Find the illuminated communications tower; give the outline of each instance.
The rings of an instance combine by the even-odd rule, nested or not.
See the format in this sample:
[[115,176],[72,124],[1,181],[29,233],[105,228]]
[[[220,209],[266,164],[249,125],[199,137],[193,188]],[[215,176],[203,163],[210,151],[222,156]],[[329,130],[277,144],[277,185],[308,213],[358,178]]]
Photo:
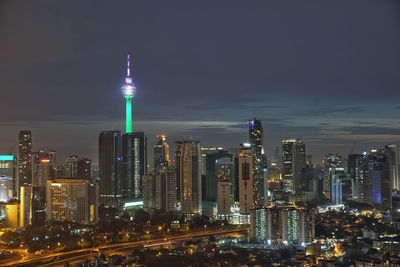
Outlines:
[[130,56],[128,53],[127,58],[127,76],[126,76],[124,85],[121,88],[122,93],[126,100],[126,133],[132,133],[132,101],[135,96],[136,90],[136,88],[133,83],[132,78],[130,75]]

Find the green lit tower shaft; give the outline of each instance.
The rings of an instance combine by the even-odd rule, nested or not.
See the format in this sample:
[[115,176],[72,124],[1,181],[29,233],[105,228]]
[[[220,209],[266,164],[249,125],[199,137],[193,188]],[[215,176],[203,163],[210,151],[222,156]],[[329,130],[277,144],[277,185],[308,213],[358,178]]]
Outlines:
[[128,53],[127,60],[127,77],[125,78],[125,82],[121,89],[122,93],[126,100],[126,133],[131,133],[133,132],[132,127],[132,101],[135,96],[136,90],[136,88],[133,83],[132,79],[130,75],[130,56]]

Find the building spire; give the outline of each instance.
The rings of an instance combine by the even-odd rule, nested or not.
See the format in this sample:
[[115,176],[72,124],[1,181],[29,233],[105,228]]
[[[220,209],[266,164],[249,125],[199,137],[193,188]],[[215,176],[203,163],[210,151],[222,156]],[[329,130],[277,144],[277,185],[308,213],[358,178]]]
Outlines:
[[130,77],[130,55],[128,51],[127,60],[127,77]]

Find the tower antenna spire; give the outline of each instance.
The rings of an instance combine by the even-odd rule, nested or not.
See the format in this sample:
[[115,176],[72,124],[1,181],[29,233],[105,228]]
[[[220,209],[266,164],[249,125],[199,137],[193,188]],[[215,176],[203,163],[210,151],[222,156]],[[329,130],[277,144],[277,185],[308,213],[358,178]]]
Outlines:
[[127,77],[130,77],[130,54],[128,51],[127,58]]

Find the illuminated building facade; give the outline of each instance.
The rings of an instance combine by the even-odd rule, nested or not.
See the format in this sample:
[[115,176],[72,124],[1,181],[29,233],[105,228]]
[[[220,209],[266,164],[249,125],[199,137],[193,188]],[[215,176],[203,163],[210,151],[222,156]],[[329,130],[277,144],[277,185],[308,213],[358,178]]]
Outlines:
[[154,170],[156,174],[160,168],[164,166],[168,166],[169,158],[169,146],[167,142],[166,141],[166,136],[164,135],[159,135],[156,137],[160,139],[159,140],[154,146]]
[[251,149],[247,148],[243,148],[239,154],[238,168],[239,176],[239,196],[240,214],[250,214],[250,211],[254,208],[253,177],[253,153]]
[[399,158],[398,145],[396,144],[392,144],[385,146],[385,149],[390,162],[390,175],[392,183],[392,189],[394,190],[398,190],[400,189],[399,184]]
[[46,188],[39,186],[34,186],[21,186],[20,191],[20,226],[23,227],[30,225],[36,226],[40,226],[44,225],[46,218]]
[[156,182],[155,180],[156,178],[154,174],[147,174],[149,175],[145,175],[142,177],[143,193],[142,191],[143,199],[143,209],[147,211],[149,211],[154,208],[155,208],[155,204],[156,186]]
[[158,172],[155,176],[155,202],[154,208],[163,211],[161,212],[166,212],[175,211],[176,205],[176,183],[175,172],[174,168],[170,167],[161,167]]
[[201,181],[201,156],[200,145],[198,141],[183,141],[178,143],[176,147],[179,151],[176,152],[175,155],[180,155],[174,161],[178,161],[180,185],[180,194],[181,212],[187,214],[197,214],[202,212],[202,204]]
[[135,201],[142,198],[142,176],[147,174],[147,138],[143,132],[136,132],[132,133],[122,134],[122,161],[121,184],[121,192],[124,203],[125,202]]
[[307,243],[311,243],[315,236],[315,210],[292,206],[274,206],[263,209],[258,209],[254,210],[254,217],[255,222],[251,224],[252,229],[251,230],[252,236],[254,241],[263,243],[272,244],[280,243],[287,244],[292,244],[304,247]]
[[300,184],[301,177],[301,173],[302,169],[306,167],[305,150],[305,144],[299,139],[283,139],[282,142],[282,170],[283,186],[284,190],[289,192],[296,193],[301,193],[301,182]]
[[69,178],[57,178],[48,182],[46,200],[47,204],[46,215],[47,220],[64,221],[70,221],[85,224],[95,224],[98,219],[98,185],[93,179]]
[[16,160],[14,155],[0,155],[0,202],[6,202],[11,199],[17,196],[17,190],[18,182],[16,178],[17,171],[16,168]]
[[[341,156],[340,156],[336,154],[328,154],[328,155],[324,157],[322,162],[323,168],[323,192],[326,198],[331,200],[335,198],[332,194],[333,186],[333,182],[337,181],[337,183],[341,183],[340,182],[338,177],[344,173],[344,162]],[[334,189],[338,188],[336,185]]]
[[218,159],[224,158],[229,156],[227,151],[220,149],[216,149],[218,150],[209,150],[205,152],[204,151],[203,149],[202,151],[203,155],[205,153],[205,157],[202,158],[205,159],[205,191],[203,195],[204,197],[205,195],[205,201],[217,202],[217,191],[218,173],[216,163]]
[[217,179],[217,201],[218,213],[219,217],[224,219],[228,219],[229,215],[231,212],[231,206],[234,201],[234,191],[233,184],[235,177],[235,169],[234,162],[232,162],[231,158],[227,157],[225,158],[221,158],[216,160],[215,166]]
[[254,206],[258,208],[266,206],[267,194],[267,183],[264,177],[264,168],[266,163],[263,146],[263,129],[260,120],[252,119],[254,120],[249,121],[248,128],[248,139],[253,155],[253,163],[252,167],[253,177]]
[[24,131],[20,131],[19,135],[18,156],[18,164],[19,180],[20,180],[19,184],[22,185],[27,185],[31,184],[32,180],[32,176],[31,172],[32,172],[31,166],[32,146],[32,135],[30,131],[28,130],[22,130]]
[[392,207],[392,190],[391,167],[392,164],[391,151],[386,148],[382,149],[374,149],[368,154],[364,152],[363,157],[359,162],[360,164],[358,167],[358,173],[357,177],[359,181],[356,183],[358,187],[358,194],[357,199],[361,202],[371,204],[376,208],[382,210],[390,210]]
[[133,83],[133,80],[130,74],[130,56],[128,53],[127,58],[127,75],[125,79],[125,82],[121,88],[122,93],[126,101],[126,133],[128,134],[133,132],[132,125],[132,101],[135,96],[136,90],[136,88]]
[[99,136],[99,187],[100,197],[99,199],[100,203],[108,206],[112,206],[116,207],[120,203],[121,197],[121,182],[122,160],[122,139],[120,131],[102,131]]

